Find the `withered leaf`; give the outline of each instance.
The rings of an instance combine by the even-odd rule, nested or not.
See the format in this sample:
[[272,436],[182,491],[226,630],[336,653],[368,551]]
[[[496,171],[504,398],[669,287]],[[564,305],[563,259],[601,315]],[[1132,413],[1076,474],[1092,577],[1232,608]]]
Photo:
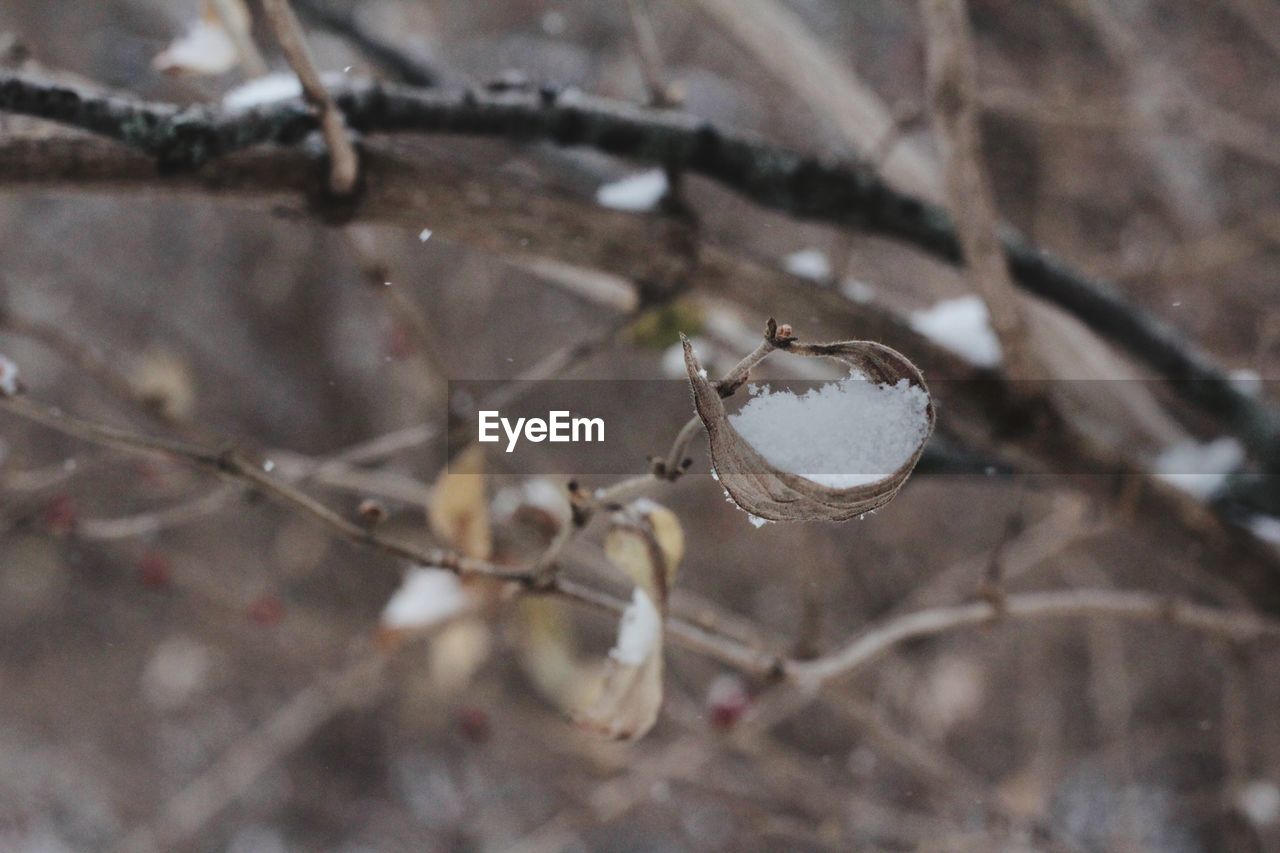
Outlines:
[[[832,488],[771,464],[732,426],[717,386],[704,376],[688,339],[683,340],[686,368],[693,393],[696,412],[707,430],[712,462],[718,479],[736,505],[753,516],[772,521],[847,521],[883,506],[894,498],[916,465],[934,425],[935,414],[931,398],[926,406],[924,435],[914,453],[894,471],[873,482],[844,488]],[[776,348],[800,356],[832,358],[848,366],[868,382],[895,385],[903,379],[929,394],[919,369],[904,355],[884,345],[867,341],[850,341],[820,344],[802,344],[788,337],[778,337]]]

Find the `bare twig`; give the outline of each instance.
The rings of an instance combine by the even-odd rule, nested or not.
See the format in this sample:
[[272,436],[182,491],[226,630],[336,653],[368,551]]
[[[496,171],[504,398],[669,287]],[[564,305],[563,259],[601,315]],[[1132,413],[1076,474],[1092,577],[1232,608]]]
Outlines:
[[287,0],[262,0],[262,7],[289,64],[300,80],[306,99],[317,110],[320,126],[330,154],[330,190],[338,196],[347,196],[354,190],[358,177],[359,163],[355,148],[348,134],[343,115],[325,86],[304,35],[301,25]]
[[[754,60],[811,106],[818,118],[833,125],[855,150],[866,157],[877,152],[885,139],[895,135],[895,118],[869,85],[828,49],[787,5],[776,0],[695,0],[695,5],[749,52]],[[937,203],[937,167],[913,144],[900,145],[878,165],[890,184]]]
[[842,677],[865,665],[902,642],[987,623],[999,618],[1024,621],[1037,621],[1068,616],[1106,616],[1134,621],[1165,622],[1233,641],[1280,637],[1280,622],[1252,613],[1197,605],[1150,593],[1091,589],[1026,593],[1006,596],[999,607],[988,602],[978,602],[914,611],[870,627],[832,653],[811,661],[789,661],[784,667],[787,676],[802,684],[814,686]]
[[920,5],[925,25],[930,115],[943,160],[946,183],[969,282],[988,305],[993,329],[1000,341],[1005,371],[1016,380],[1030,380],[1037,376],[1034,350],[999,241],[997,213],[982,156],[978,109],[976,104],[977,72],[965,0],[922,0]]
[[[806,689],[815,689],[874,660],[900,642],[986,623],[997,617],[1030,621],[1072,615],[1103,615],[1139,621],[1164,621],[1235,642],[1280,636],[1280,622],[1254,613],[1200,606],[1149,593],[1102,590],[1071,590],[1012,595],[1003,599],[1000,607],[980,602],[915,611],[872,626],[836,651],[812,660],[796,661],[681,619],[667,617],[667,632],[679,644],[746,672],[789,679]],[[267,495],[318,520],[335,533],[355,543],[398,558],[459,573],[515,582],[534,594],[551,595],[619,617],[627,603],[613,595],[558,577],[540,586],[541,577],[533,568],[502,566],[439,548],[419,548],[392,540],[345,519],[311,497],[265,473],[261,467],[233,451],[214,451],[184,442],[146,436],[73,418],[20,396],[0,399],[0,408],[80,439],[132,452],[167,455],[248,482]]]
[[267,73],[268,67],[252,37],[250,29],[251,20],[245,5],[241,0],[212,0],[212,6],[216,12],[224,28],[231,36],[240,59],[241,66],[246,74],[251,77],[261,76]]
[[424,60],[412,55],[382,38],[371,30],[363,25],[353,11],[345,12],[336,10],[325,0],[293,0],[293,4],[301,15],[317,27],[327,30],[346,39],[359,50],[401,82],[417,86],[433,86],[439,82],[440,74]]
[[627,5],[641,70],[651,105],[658,108],[678,106],[681,100],[668,80],[662,55],[646,0],[627,0]]

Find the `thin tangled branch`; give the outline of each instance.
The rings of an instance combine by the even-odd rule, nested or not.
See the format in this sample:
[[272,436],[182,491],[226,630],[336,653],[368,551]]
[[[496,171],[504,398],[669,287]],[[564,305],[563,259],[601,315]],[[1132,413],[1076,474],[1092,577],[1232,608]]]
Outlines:
[[[773,145],[694,116],[645,108],[553,89],[443,92],[367,83],[344,90],[334,98],[353,129],[363,132],[438,133],[549,141],[564,147],[589,147],[615,156],[677,168],[718,182],[763,206],[805,219],[858,228],[895,238],[952,262],[959,260],[959,246],[952,220],[941,208],[894,190],[862,163],[836,164]],[[113,138],[152,157],[164,172],[189,170],[231,153],[260,144],[295,145],[316,128],[316,119],[302,101],[292,101],[234,114],[211,106],[183,108],[109,96],[16,73],[0,72],[0,110],[51,120]],[[1231,383],[1223,370],[1164,323],[1129,304],[1106,283],[1090,279],[1006,229],[1000,240],[1014,280],[1021,288],[1063,308],[1169,380],[1185,399],[1223,420],[1268,465],[1280,460],[1280,412]]]
[[[873,625],[833,652],[810,660],[798,660],[743,642],[717,630],[669,615],[666,630],[680,645],[747,673],[791,681],[805,689],[815,689],[832,680],[842,678],[905,641],[1005,619],[1025,621],[1072,615],[1105,615],[1136,621],[1164,621],[1235,642],[1280,637],[1280,622],[1258,614],[1202,606],[1149,593],[1083,589],[1010,595],[995,603],[983,601],[910,612]],[[128,452],[165,455],[245,483],[294,510],[315,518],[332,532],[357,544],[396,558],[460,573],[516,583],[530,594],[551,596],[620,617],[627,603],[613,594],[558,576],[547,577],[537,563],[527,567],[499,565],[442,548],[420,548],[383,536],[346,518],[295,487],[263,470],[263,466],[232,449],[218,451],[184,441],[148,436],[72,417],[21,396],[0,399],[1,409],[79,439]]]
[[1028,326],[1004,261],[999,242],[997,212],[983,156],[979,113],[976,105],[977,71],[966,5],[962,0],[921,0],[927,48],[927,75],[934,135],[941,151],[947,187],[969,283],[982,297],[989,310],[993,328],[1000,341],[1007,372],[1015,379],[1027,381],[1038,375]]

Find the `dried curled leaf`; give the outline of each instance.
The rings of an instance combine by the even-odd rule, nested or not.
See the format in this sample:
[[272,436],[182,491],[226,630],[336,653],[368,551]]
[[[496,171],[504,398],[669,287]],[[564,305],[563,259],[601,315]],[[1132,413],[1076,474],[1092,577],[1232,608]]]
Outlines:
[[549,702],[567,713],[583,707],[594,698],[592,691],[598,689],[599,666],[596,662],[580,660],[575,651],[575,638],[565,603],[548,597],[524,596],[516,600],[517,659],[527,678]]
[[433,533],[445,543],[469,557],[487,559],[492,553],[492,540],[489,507],[485,492],[484,457],[482,449],[476,445],[472,445],[451,462],[448,470],[437,479],[427,507],[428,520]]
[[[788,329],[777,329],[771,321],[767,338],[776,348],[796,355],[831,358],[849,366],[857,376],[841,382],[862,382],[924,392],[917,428],[918,443],[892,471],[876,472],[869,480],[840,488],[773,464],[734,427],[722,401],[720,389],[705,377],[688,340],[683,341],[686,370],[694,395],[695,408],[708,433],[712,461],[717,478],[735,504],[753,516],[770,521],[847,521],[882,506],[893,499],[916,465],[934,425],[935,412],[921,373],[909,359],[891,348],[873,342],[857,341],[804,345],[791,338]],[[843,474],[837,459],[824,474]],[[837,482],[840,478],[825,478]]]
[[631,603],[622,616],[617,643],[611,651],[597,699],[587,709],[577,715],[577,722],[584,727],[614,739],[636,739],[647,733],[657,721],[663,695],[662,676],[662,615],[644,590],[635,588]]
[[639,499],[615,514],[604,544],[606,556],[633,581],[659,602],[665,603],[667,592],[674,582],[677,568],[684,551],[684,534],[678,519],[670,510],[649,499]]
[[663,697],[663,621],[669,592],[684,551],[684,533],[674,513],[651,500],[640,499],[615,514],[605,542],[606,556],[636,584],[631,603],[622,616],[617,641],[609,656],[596,700],[576,718],[586,728],[616,739],[636,739],[647,733],[656,724]]

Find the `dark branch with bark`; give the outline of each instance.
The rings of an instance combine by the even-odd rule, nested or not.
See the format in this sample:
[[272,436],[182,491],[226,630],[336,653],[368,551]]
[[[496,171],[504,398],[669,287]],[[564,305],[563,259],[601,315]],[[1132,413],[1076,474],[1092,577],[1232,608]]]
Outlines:
[[[942,208],[893,189],[863,163],[829,161],[773,145],[746,133],[725,129],[698,117],[551,89],[447,92],[367,83],[334,94],[351,128],[362,133],[413,133],[479,136],[593,149],[616,157],[663,166],[706,177],[765,207],[802,219],[861,229],[905,242],[953,263],[960,257],[952,219]],[[317,129],[317,120],[302,100],[292,100],[237,113],[204,104],[185,108],[106,95],[21,74],[0,72],[0,109],[76,127],[117,140],[152,157],[164,173],[191,171],[215,159],[258,145],[298,145]],[[1127,302],[1108,285],[1081,274],[1008,229],[1001,240],[1017,286],[1066,310],[1169,381],[1184,399],[1223,421],[1270,470],[1280,469],[1280,411],[1240,390],[1212,360],[1159,320]]]

